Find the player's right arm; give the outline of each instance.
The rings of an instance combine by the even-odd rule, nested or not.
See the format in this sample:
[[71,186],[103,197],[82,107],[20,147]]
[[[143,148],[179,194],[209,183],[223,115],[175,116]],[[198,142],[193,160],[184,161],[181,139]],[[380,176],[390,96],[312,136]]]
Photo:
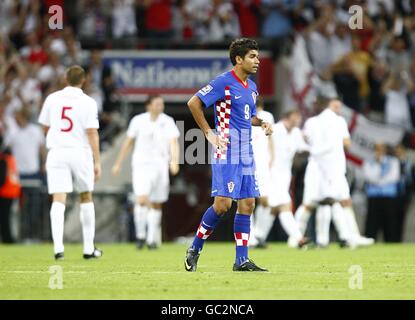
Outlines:
[[121,169],[123,161],[129,153],[131,149],[134,144],[135,140],[139,135],[140,129],[140,117],[136,115],[131,121],[128,127],[126,134],[126,138],[124,141],[118,156],[112,168],[112,174],[114,175],[118,175]]
[[122,164],[124,160],[129,153],[134,143],[134,138],[127,136],[125,140],[124,141],[119,154],[117,158],[115,163],[112,168],[112,174],[114,175],[118,175],[121,169]]
[[45,136],[47,135],[50,127],[50,111],[51,99],[49,95],[45,100],[43,106],[39,115],[38,122],[41,124],[43,132]]
[[207,140],[213,145],[221,148],[222,149],[226,149],[226,145],[227,143],[225,139],[214,133],[214,132],[210,127],[208,123],[204,114],[204,108],[203,103],[198,96],[193,96],[188,102],[187,104],[191,112],[194,119],[200,128],[203,132]]

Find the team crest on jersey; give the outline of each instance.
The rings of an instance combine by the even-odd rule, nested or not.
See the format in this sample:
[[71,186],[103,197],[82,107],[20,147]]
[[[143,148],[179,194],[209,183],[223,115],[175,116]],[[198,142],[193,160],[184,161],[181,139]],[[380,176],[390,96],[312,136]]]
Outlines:
[[204,96],[210,92],[213,88],[211,85],[206,85],[206,86],[199,90],[199,93],[203,95]]
[[255,105],[256,103],[257,94],[254,92],[252,92],[252,96],[254,103]]
[[234,189],[234,185],[235,186],[233,181],[232,181],[227,184],[229,192],[232,193]]

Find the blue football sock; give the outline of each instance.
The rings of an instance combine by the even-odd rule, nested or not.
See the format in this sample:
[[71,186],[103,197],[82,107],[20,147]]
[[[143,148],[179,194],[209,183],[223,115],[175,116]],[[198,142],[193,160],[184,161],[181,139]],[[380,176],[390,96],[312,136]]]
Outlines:
[[213,206],[212,206],[208,208],[203,216],[200,224],[197,231],[192,244],[192,247],[200,251],[202,250],[205,241],[210,235],[213,231],[219,221],[221,216],[220,216],[214,211]]
[[236,257],[235,264],[240,265],[248,259],[248,244],[250,233],[250,215],[245,215],[237,213],[234,220],[234,233],[236,244]]

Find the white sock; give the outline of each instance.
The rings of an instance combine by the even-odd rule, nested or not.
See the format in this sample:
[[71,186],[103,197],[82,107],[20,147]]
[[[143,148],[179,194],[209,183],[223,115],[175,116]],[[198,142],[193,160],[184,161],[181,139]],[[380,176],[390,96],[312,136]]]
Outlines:
[[256,238],[263,241],[267,241],[266,240],[275,220],[275,216],[271,214],[271,207],[265,207],[261,205],[260,204],[257,208],[256,213],[254,232]]
[[322,205],[317,208],[316,219],[316,230],[317,244],[325,246],[329,244],[329,234],[330,230],[331,214],[331,206],[329,205]]
[[54,254],[64,252],[63,238],[64,230],[64,220],[65,204],[58,202],[53,202],[51,206],[50,212],[51,226],[52,235],[54,246]]
[[346,213],[342,206],[338,203],[335,203],[332,207],[332,216],[334,225],[338,233],[340,239],[343,240],[352,241],[351,235],[346,217]]
[[295,213],[295,218],[299,227],[299,229],[302,235],[304,235],[307,229],[308,222],[311,214],[309,210],[303,205],[302,205],[298,207]]
[[355,213],[352,206],[348,206],[343,208],[345,213],[345,219],[347,223],[348,227],[350,233],[353,238],[358,238],[361,236],[358,225],[356,221]]
[[161,224],[161,210],[159,209],[155,209],[151,208],[148,213],[147,218],[147,244],[151,244],[156,243],[158,237],[157,234]]
[[148,207],[136,204],[134,207],[134,221],[136,233],[136,239],[145,239],[146,237],[147,216],[149,209]]
[[291,211],[284,211],[279,214],[279,220],[284,230],[291,239],[294,239],[294,241],[299,242],[302,238],[302,234],[296,221]]
[[80,203],[80,218],[82,227],[84,254],[92,254],[95,248],[94,244],[95,228],[95,211],[93,202],[87,203]]
[[160,209],[160,221],[158,226],[156,230],[155,238],[155,242],[159,247],[162,243],[162,213]]

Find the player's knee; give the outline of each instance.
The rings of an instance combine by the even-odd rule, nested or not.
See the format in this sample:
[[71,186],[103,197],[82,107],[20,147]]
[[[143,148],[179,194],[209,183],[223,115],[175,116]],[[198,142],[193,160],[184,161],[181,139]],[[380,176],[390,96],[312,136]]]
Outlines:
[[259,204],[263,206],[263,207],[267,207],[269,206],[268,199],[267,197],[262,197],[260,198],[259,199]]
[[345,200],[341,200],[340,203],[342,207],[348,207],[352,206],[352,200],[350,199],[343,199]]
[[149,201],[147,197],[145,196],[138,196],[136,199],[136,204],[140,206],[149,206]]
[[335,199],[331,198],[326,198],[324,199],[320,201],[319,200],[319,205],[327,205],[331,206],[332,205],[336,202]]
[[231,206],[224,202],[223,203],[221,202],[222,203],[217,203],[214,205],[214,209],[215,211],[218,215],[222,215],[229,211]]
[[243,213],[253,213],[253,212],[255,208],[255,200],[253,199],[248,199],[250,200],[246,200],[238,204],[238,212]]
[[80,202],[83,203],[92,202],[93,200],[92,193],[90,192],[85,192],[80,194]]
[[59,202],[63,204],[66,204],[66,194],[64,193],[54,193],[52,199],[53,197],[53,202]]

